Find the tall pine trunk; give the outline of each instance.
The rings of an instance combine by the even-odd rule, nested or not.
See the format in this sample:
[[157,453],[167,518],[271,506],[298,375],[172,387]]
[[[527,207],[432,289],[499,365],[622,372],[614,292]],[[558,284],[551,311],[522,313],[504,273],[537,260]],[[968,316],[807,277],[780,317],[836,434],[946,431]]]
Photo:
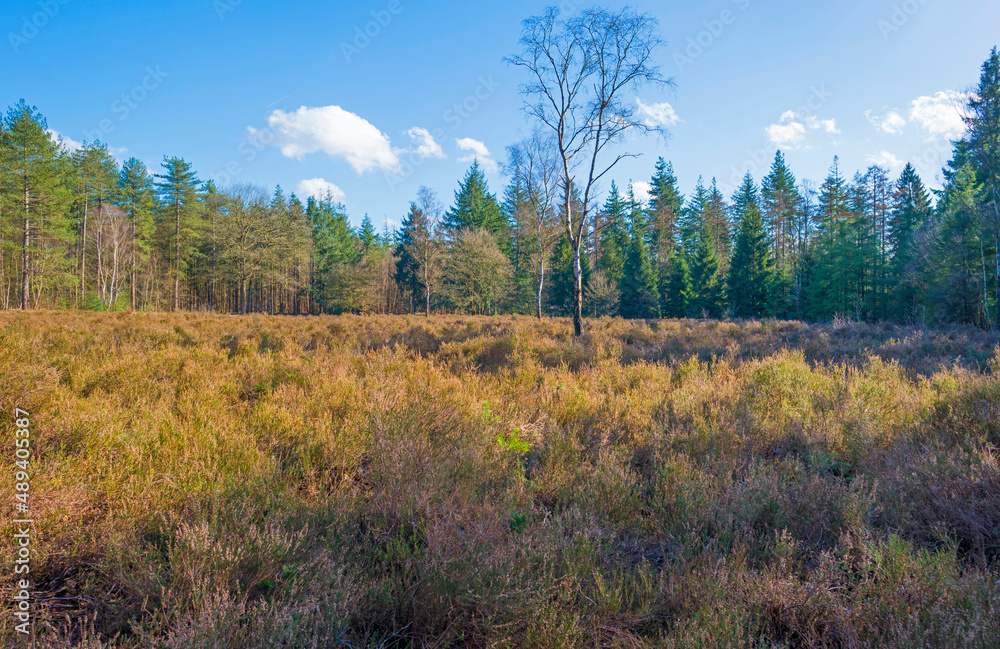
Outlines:
[[214,209],[212,215],[212,262],[211,275],[210,298],[210,310],[214,312],[216,309],[216,279],[217,259],[216,250],[217,240],[215,226],[216,228],[216,217]]
[[24,206],[25,214],[23,224],[22,278],[21,305],[21,310],[26,310],[28,307],[30,284],[30,258],[29,254],[30,240],[30,196],[27,176],[24,177]]
[[175,265],[173,295],[173,311],[179,311],[179,275],[180,255],[179,251],[180,245],[180,203],[176,201],[175,206]]
[[97,273],[97,286],[102,303],[105,303],[107,296],[106,285],[104,281],[104,272],[102,242],[102,221],[101,223],[103,204],[99,198],[97,215],[98,221],[97,223],[98,229],[95,237]]
[[130,285],[130,307],[133,312],[136,308],[136,289],[137,249],[137,240],[136,215],[134,209],[131,215],[131,262]]
[[85,184],[85,196],[84,209],[81,238],[80,265],[80,302],[82,307],[86,308],[86,268],[85,264],[86,258],[87,231],[89,206],[89,189]]

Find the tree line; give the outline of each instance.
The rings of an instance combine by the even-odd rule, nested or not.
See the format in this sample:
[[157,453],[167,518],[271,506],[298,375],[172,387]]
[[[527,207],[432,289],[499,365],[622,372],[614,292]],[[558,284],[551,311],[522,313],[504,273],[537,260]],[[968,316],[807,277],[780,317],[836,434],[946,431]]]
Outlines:
[[167,156],[155,174],[134,157],[120,165],[103,142],[91,142],[72,152],[51,137],[44,117],[22,99],[0,122],[0,305],[4,308],[79,308],[109,310],[201,310],[292,314],[443,311],[480,314],[617,315],[628,318],[691,317],[773,317],[821,320],[837,317],[914,322],[962,322],[995,329],[1000,307],[1000,57],[994,48],[964,109],[967,132],[954,146],[941,190],[930,192],[910,163],[897,178],[876,164],[847,178],[836,157],[821,187],[798,182],[779,150],[767,175],[757,181],[748,173],[731,197],[700,177],[691,195],[683,197],[672,165],[661,157],[655,164],[648,201],[612,183],[599,208],[592,207],[596,183],[572,177],[556,130],[541,128],[507,151],[506,188],[499,198],[491,192],[480,164],[473,163],[447,209],[430,189],[422,186],[398,229],[377,231],[367,215],[355,229],[342,205],[329,196],[306,199],[246,184],[222,188],[200,180],[188,161]]

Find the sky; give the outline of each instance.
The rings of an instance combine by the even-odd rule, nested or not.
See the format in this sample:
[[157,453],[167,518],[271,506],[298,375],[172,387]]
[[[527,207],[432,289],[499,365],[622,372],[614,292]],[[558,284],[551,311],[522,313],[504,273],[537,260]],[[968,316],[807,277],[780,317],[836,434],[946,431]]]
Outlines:
[[[121,1],[5,0],[0,4],[0,105],[11,106],[22,98],[38,108],[67,149],[99,139],[121,160],[135,156],[157,173],[165,155],[190,161],[201,179],[221,185],[250,182],[306,196],[330,192],[344,204],[355,226],[367,213],[377,225],[398,226],[421,185],[430,186],[447,206],[473,159],[481,161],[492,191],[501,196],[508,179],[502,171],[507,149],[531,132],[533,123],[523,110],[524,70],[503,61],[517,53],[522,21],[553,3],[512,0],[500,3],[411,0],[298,1],[230,0]],[[877,162],[895,174],[911,161],[929,186],[940,187],[941,170],[963,128],[957,106],[978,81],[980,66],[1000,40],[1000,4],[994,0],[850,0],[840,2],[741,0],[693,2],[639,0],[629,5],[657,17],[664,44],[655,59],[671,87],[643,89],[626,97],[648,123],[667,128],[667,136],[632,135],[618,149],[631,154],[609,176],[642,199],[658,156],[671,161],[683,192],[689,194],[700,176],[730,195],[748,170],[759,183],[780,148],[797,179],[820,185],[836,156],[846,177]],[[584,7],[583,0],[559,0],[565,13]]]

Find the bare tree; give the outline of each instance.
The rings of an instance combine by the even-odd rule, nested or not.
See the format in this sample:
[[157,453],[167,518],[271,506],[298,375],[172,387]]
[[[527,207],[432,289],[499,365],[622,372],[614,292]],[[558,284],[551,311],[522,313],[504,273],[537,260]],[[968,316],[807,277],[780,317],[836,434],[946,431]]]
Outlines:
[[513,215],[518,230],[533,233],[533,261],[536,273],[536,317],[542,319],[542,298],[545,281],[545,263],[552,253],[552,249],[560,235],[560,225],[556,204],[559,187],[559,160],[554,139],[536,128],[530,137],[515,145],[509,147],[507,171],[513,178],[513,182],[524,194],[525,201],[518,206]]
[[[544,14],[524,20],[520,42],[521,53],[507,59],[510,63],[527,69],[532,79],[521,87],[527,112],[553,134],[559,159],[565,210],[563,222],[573,255],[574,279],[574,301],[573,318],[575,335],[582,335],[583,288],[580,255],[586,238],[591,199],[595,196],[598,182],[619,162],[632,154],[608,151],[610,145],[618,143],[628,131],[662,132],[662,125],[642,119],[637,113],[637,106],[622,96],[645,86],[663,86],[672,83],[661,77],[652,57],[662,41],[657,34],[658,22],[650,15],[625,8],[616,12],[598,8],[589,9],[564,20],[557,8],[548,8]],[[577,214],[572,209],[574,184],[581,189],[581,207]],[[582,174],[582,182],[574,182],[576,173]]]
[[97,277],[99,294],[105,310],[111,310],[117,302],[129,276],[127,270],[131,264],[132,248],[132,229],[128,215],[120,209],[101,202],[97,210],[94,231],[97,267]]
[[418,192],[417,201],[411,203],[410,209],[402,228],[402,241],[399,249],[400,257],[397,263],[396,279],[410,285],[412,292],[422,288],[424,295],[425,315],[429,316],[431,297],[439,282],[443,263],[443,245],[440,230],[440,223],[443,209],[434,192],[425,186],[421,186]]

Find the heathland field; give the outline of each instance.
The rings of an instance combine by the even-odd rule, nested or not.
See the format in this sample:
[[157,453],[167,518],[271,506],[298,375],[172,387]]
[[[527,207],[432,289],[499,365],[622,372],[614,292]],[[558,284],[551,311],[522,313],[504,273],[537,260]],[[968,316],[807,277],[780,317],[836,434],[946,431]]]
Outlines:
[[2,601],[0,646],[22,642],[14,630],[15,406],[31,412],[30,513],[35,522],[30,571],[37,647],[696,647],[1000,647],[1000,337],[969,328],[926,329],[849,323],[592,320],[576,341],[568,321],[519,317],[297,317],[10,312],[0,314],[0,407]]

